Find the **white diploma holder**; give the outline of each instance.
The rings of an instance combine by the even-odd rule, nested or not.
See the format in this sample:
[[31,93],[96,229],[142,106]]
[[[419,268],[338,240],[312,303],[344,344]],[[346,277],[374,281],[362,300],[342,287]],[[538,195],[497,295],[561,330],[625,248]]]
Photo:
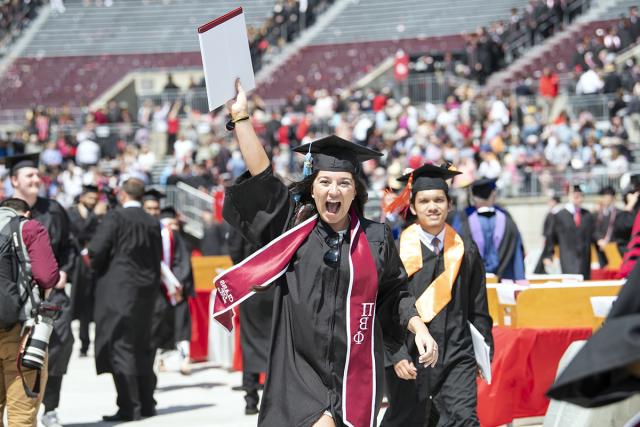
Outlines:
[[490,348],[486,343],[483,336],[471,322],[469,322],[469,326],[471,334],[475,357],[481,372],[487,384],[491,384],[491,371]]
[[235,81],[239,78],[244,90],[248,92],[256,87],[253,70],[243,9],[240,7],[198,28],[198,33],[208,99],[209,111],[213,111],[235,97],[236,93]]

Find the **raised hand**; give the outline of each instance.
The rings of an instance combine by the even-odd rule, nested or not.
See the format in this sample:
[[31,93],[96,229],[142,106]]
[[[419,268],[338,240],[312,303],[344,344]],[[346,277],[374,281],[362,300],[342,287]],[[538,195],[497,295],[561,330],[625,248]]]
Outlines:
[[246,94],[240,83],[240,79],[236,79],[236,95],[235,99],[228,101],[226,105],[229,113],[233,120],[248,115],[248,104]]

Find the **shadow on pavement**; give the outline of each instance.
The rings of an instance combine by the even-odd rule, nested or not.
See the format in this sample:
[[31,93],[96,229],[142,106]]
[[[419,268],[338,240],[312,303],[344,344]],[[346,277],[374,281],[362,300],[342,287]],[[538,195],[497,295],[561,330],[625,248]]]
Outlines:
[[[192,411],[204,408],[216,406],[213,404],[197,404],[195,405],[179,405],[166,408],[161,408],[157,410],[157,416],[167,415],[181,412]],[[113,422],[95,421],[97,422],[83,423],[65,423],[64,426],[67,427],[106,427],[118,425],[125,423],[119,422]],[[140,421],[144,421],[150,418],[144,418]],[[135,422],[126,422],[129,424],[135,424]]]
[[227,384],[216,382],[202,382],[200,383],[190,384],[170,385],[161,387],[157,387],[155,392],[157,393],[166,392],[184,389],[191,388],[202,388],[209,389],[220,386],[224,386]]

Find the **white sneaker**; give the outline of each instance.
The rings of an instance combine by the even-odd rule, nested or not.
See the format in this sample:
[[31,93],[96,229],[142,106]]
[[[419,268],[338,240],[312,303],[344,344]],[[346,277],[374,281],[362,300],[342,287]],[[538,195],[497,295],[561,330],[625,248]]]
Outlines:
[[59,422],[56,411],[54,410],[55,411],[51,411],[44,413],[41,419],[42,424],[46,427],[63,427],[61,423]]

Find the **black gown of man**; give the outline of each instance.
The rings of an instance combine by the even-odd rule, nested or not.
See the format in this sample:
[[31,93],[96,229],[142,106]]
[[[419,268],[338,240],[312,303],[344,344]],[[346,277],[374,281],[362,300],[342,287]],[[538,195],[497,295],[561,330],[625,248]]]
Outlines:
[[553,222],[555,214],[558,211],[555,209],[551,209],[545,217],[543,224],[543,238],[544,236],[543,250],[540,255],[539,259],[536,265],[534,272],[536,274],[546,274],[546,270],[544,264],[544,259],[545,253],[544,248],[546,247],[547,243],[551,237],[553,229]]
[[160,279],[160,268],[162,244],[158,222],[135,204],[130,207],[114,209],[108,212],[89,244],[89,254],[96,277],[94,320],[96,324],[95,351],[97,374],[112,373],[118,395],[119,415],[128,418],[153,415],[155,408],[153,397],[155,378],[153,371],[154,351],[151,344],[151,325],[153,309]]
[[[266,381],[258,424],[265,427],[307,426],[318,420],[326,410],[330,412],[337,427],[344,426],[342,412],[342,381],[347,354],[346,311],[350,272],[348,260],[348,242],[344,241],[341,247],[340,264],[337,269],[323,263],[323,256],[330,248],[324,239],[336,233],[320,220],[293,257],[286,273],[274,282],[274,305],[271,340]],[[414,302],[405,290],[406,276],[388,227],[362,218],[360,223],[367,237],[378,272],[379,283],[374,326],[374,348],[376,383],[375,414],[379,409],[382,398],[384,364],[383,344],[395,353],[402,342],[409,319],[416,314]],[[227,188],[223,213],[225,219],[254,245],[264,245],[282,234],[292,218],[294,205],[286,186],[273,175],[273,170],[269,167],[254,177],[245,172],[234,185]]]
[[[273,306],[273,290],[258,293],[245,301],[240,305],[240,335],[242,352],[243,374],[242,385],[246,394],[245,398],[247,409],[256,409],[258,398],[259,374],[266,371],[270,340],[271,325]],[[229,233],[228,243],[229,247],[229,254],[234,264],[239,263],[260,248],[243,239],[239,231],[233,230]]]
[[621,401],[640,392],[640,376],[632,374],[626,369],[628,365],[640,363],[640,285],[640,263],[636,263],[602,327],[584,345],[558,377],[554,384],[547,393],[550,398],[561,400],[589,408],[602,406]]
[[[616,243],[617,247],[619,244],[620,236],[614,235],[616,218],[621,214],[620,210],[614,206],[594,214],[595,221],[592,241],[597,243],[598,241],[602,239],[608,242]],[[601,267],[607,266],[608,261],[604,252],[596,245],[598,260]]]
[[72,288],[71,296],[72,308],[72,318],[79,320],[80,324],[79,333],[79,337],[81,341],[81,354],[86,355],[90,345],[89,326],[93,319],[94,293],[94,281],[91,269],[84,261],[80,253],[86,246],[94,234],[99,224],[99,218],[94,212],[90,211],[86,218],[81,215],[76,205],[68,209],[68,213],[71,230],[76,239],[78,245],[73,273],[71,278]]
[[[64,289],[53,289],[48,299],[52,303],[59,305],[62,309],[61,315],[55,322],[48,349],[48,378],[43,400],[46,412],[57,408],[59,401],[62,378],[66,371],[72,352],[74,339],[71,329],[72,312],[71,307],[71,302]],[[70,232],[70,225],[67,213],[61,205],[54,200],[38,197],[36,202],[31,209],[32,218],[38,220],[47,228],[54,254],[60,270],[66,272],[68,276],[68,282],[72,280],[75,253],[74,244]]]
[[[488,312],[484,266],[475,243],[468,238],[464,238],[464,257],[456,280],[452,288],[451,301],[434,318],[427,326],[438,347],[440,356],[435,368],[424,368],[418,361],[418,354],[412,334],[408,334],[405,345],[396,354],[390,354],[390,361],[394,364],[403,359],[413,362],[418,371],[416,380],[404,380],[397,377],[393,368],[387,368],[386,376],[390,406],[380,427],[424,427],[428,425],[447,426],[478,426],[479,422],[476,414],[477,396],[476,378],[477,368],[468,322],[472,323],[480,332],[493,353],[492,320]],[[438,256],[422,243],[423,267],[409,278],[409,290],[417,299],[427,288],[444,270],[444,256]]]
[[552,258],[555,244],[559,246],[559,252],[561,268],[563,274],[582,274],[585,281],[590,278],[591,266],[591,247],[594,224],[594,219],[590,212],[584,208],[580,208],[580,218],[579,225],[576,224],[575,216],[566,207],[558,211],[554,218],[552,230],[550,237],[545,243],[545,247],[544,254],[545,258]]

